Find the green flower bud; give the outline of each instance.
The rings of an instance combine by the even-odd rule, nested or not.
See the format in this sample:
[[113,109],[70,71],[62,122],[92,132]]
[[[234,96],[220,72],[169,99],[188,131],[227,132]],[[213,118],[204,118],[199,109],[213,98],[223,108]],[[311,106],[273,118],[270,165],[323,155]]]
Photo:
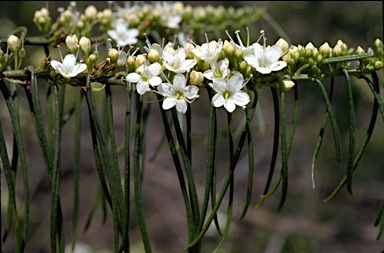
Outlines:
[[364,54],[365,52],[365,50],[359,46],[358,47],[356,51],[357,54]]
[[8,46],[13,53],[18,53],[19,47],[19,39],[18,37],[14,35],[10,35],[7,41],[8,45]]
[[375,69],[377,69],[377,70],[383,67],[383,63],[380,61],[376,61],[374,65]]
[[232,58],[233,57],[235,52],[235,48],[229,41],[225,40],[223,46],[223,50],[226,54],[228,58]]
[[118,61],[119,55],[118,50],[114,48],[110,49],[109,49],[108,53],[108,57],[110,58],[111,63],[116,63]]
[[153,49],[151,49],[148,54],[148,59],[150,63],[159,62],[160,60],[160,56],[157,50]]
[[127,61],[126,59],[127,72],[130,73],[135,71],[135,58],[132,56],[128,56]]
[[19,57],[22,59],[24,59],[26,55],[26,50],[23,48],[21,48],[19,52]]
[[383,47],[383,44],[381,40],[377,38],[374,43],[375,47],[378,48]]
[[204,76],[203,76],[202,72],[198,72],[194,70],[192,70],[189,77],[189,84],[193,85],[197,85],[201,84],[204,80]]

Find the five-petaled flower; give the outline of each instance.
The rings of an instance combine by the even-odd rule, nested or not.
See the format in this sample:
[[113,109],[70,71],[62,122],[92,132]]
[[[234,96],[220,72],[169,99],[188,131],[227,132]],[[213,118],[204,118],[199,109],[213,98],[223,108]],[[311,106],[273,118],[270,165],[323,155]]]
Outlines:
[[236,73],[227,81],[222,78],[214,78],[211,86],[213,90],[217,92],[212,99],[212,105],[216,107],[220,107],[224,105],[226,110],[231,113],[236,109],[236,105],[244,108],[250,101],[249,95],[245,92],[241,90],[245,85],[243,75],[240,73]]
[[158,93],[164,96],[165,98],[161,107],[165,110],[169,109],[175,106],[177,111],[184,114],[187,110],[187,102],[190,103],[200,95],[198,95],[199,87],[192,85],[186,85],[187,81],[185,76],[182,74],[176,74],[173,80],[173,84],[169,83],[161,83],[157,88]]
[[132,72],[134,73],[129,73],[126,78],[126,80],[130,82],[137,83],[136,86],[137,92],[141,95],[145,94],[146,92],[150,90],[149,84],[153,87],[158,86],[162,81],[160,77],[159,76],[162,70],[161,65],[157,62],[154,63],[148,66],[147,63],[142,64],[137,70],[138,73]]
[[51,66],[64,77],[67,78],[75,77],[76,76],[87,69],[87,65],[83,63],[76,63],[76,56],[72,54],[67,54],[63,60],[62,58],[62,63],[58,61],[54,60],[51,61]]

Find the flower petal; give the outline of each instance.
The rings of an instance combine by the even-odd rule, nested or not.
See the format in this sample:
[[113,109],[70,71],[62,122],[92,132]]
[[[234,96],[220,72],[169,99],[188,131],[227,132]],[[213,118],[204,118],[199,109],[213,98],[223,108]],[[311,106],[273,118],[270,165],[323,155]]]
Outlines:
[[165,98],[164,102],[163,100],[162,108],[165,110],[172,108],[175,104],[176,104],[177,100],[176,98]]
[[225,101],[224,97],[220,94],[215,94],[213,97],[211,102],[213,106],[218,107],[220,107],[224,105]]
[[138,74],[133,72],[134,73],[129,73],[126,78],[127,81],[135,83],[141,80],[142,79],[141,75]]
[[242,74],[241,73],[237,73],[231,77],[228,81],[228,89],[232,91],[233,92],[235,92],[239,90],[243,87],[244,78]]
[[177,111],[181,112],[181,113],[185,114],[185,113],[187,110],[187,102],[184,100],[178,100],[176,103],[176,107]]
[[242,91],[239,91],[232,95],[230,99],[237,105],[239,106],[243,106],[247,105],[250,101],[250,97],[249,96],[246,92]]
[[229,112],[231,113],[232,112],[236,109],[236,105],[235,104],[232,100],[233,99],[227,99],[226,101],[225,99],[224,105],[225,109]]

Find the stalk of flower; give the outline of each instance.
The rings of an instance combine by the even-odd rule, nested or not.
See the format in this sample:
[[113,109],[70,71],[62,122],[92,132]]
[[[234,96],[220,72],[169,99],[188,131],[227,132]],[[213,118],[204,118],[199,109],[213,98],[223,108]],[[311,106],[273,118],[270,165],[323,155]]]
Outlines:
[[186,77],[182,74],[178,73],[173,77],[173,83],[167,82],[161,83],[157,88],[157,93],[158,93],[165,97],[165,98],[162,104],[162,109],[167,110],[175,106],[177,111],[181,113],[185,114],[187,110],[187,103],[192,103],[195,99],[199,97],[198,93],[199,89],[196,85],[186,85],[187,81]]
[[214,78],[212,83],[210,85],[216,93],[212,98],[211,102],[213,106],[218,107],[224,106],[227,111],[231,113],[236,109],[236,106],[240,106],[244,109],[246,105],[250,102],[250,98],[248,94],[241,90],[246,84],[250,79],[250,78],[244,82],[244,78],[242,74],[238,72],[238,73],[234,74],[227,82],[225,78]]

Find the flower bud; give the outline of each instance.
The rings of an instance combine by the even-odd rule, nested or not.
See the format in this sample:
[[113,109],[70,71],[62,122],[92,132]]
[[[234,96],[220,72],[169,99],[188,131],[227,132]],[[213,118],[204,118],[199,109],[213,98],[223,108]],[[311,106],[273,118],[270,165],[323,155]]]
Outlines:
[[292,59],[290,54],[284,54],[286,55],[282,56],[282,60],[288,63],[292,60],[290,59]]
[[195,55],[194,54],[192,51],[194,48],[195,50],[195,46],[191,43],[188,42],[184,47],[184,50],[186,54],[187,58],[192,59],[193,59]]
[[19,39],[18,37],[14,35],[10,35],[7,41],[8,45],[8,46],[13,53],[17,53],[19,49]]
[[190,74],[189,81],[190,84],[193,85],[197,85],[203,82],[204,81],[204,77],[202,73],[203,72],[198,72],[194,70],[192,70]]
[[85,58],[87,58],[91,50],[91,43],[90,39],[87,39],[89,38],[82,36],[84,37],[81,37],[79,42],[80,48],[82,50],[83,56],[84,54]]
[[291,90],[295,85],[295,83],[291,80],[283,80],[283,82],[284,90],[287,91]]
[[90,5],[85,9],[84,13],[87,20],[92,21],[97,17],[97,10],[95,6],[94,5]]
[[228,58],[232,58],[235,52],[235,48],[229,41],[225,40],[223,46],[223,50],[226,54]]
[[313,50],[315,48],[313,44],[310,42],[305,46],[306,51],[307,50]]
[[329,52],[331,49],[328,43],[329,42],[325,42],[324,44],[320,46],[319,51],[323,56],[327,56]]
[[173,7],[173,11],[179,15],[182,15],[184,11],[184,4],[180,1],[176,1],[178,2],[174,2]]
[[148,54],[148,59],[150,63],[159,62],[160,58],[160,56],[157,50],[153,49],[150,49],[149,53]]
[[165,50],[168,52],[172,54],[173,56],[175,53],[175,49],[171,47],[169,47]]
[[117,62],[119,57],[119,53],[117,49],[113,48],[111,48],[111,50],[110,48],[108,52],[108,56],[110,59],[111,63],[115,63]]
[[128,56],[127,61],[126,59],[127,72],[130,73],[135,71],[135,58],[132,56]]
[[19,52],[19,57],[22,59],[24,59],[26,55],[26,50],[23,48],[21,48]]
[[341,55],[342,51],[341,47],[338,43],[332,50],[332,54],[334,57],[339,56]]
[[71,54],[77,55],[76,54],[78,46],[79,42],[78,44],[78,39],[76,35],[75,34],[73,35],[69,35],[67,36],[65,41],[68,48]]
[[288,46],[289,47],[287,42],[282,38],[280,38],[276,43],[276,45],[280,46],[282,50],[283,54],[284,53],[288,50]]
[[357,54],[364,54],[365,53],[364,49],[359,46],[358,47],[356,51]]
[[377,38],[374,43],[375,47],[378,48],[383,46],[383,44],[381,40]]
[[135,60],[135,69],[136,69],[140,66],[146,63],[146,57],[142,54],[141,54],[137,56]]
[[376,61],[374,65],[375,69],[379,69],[383,67],[383,63],[380,61]]

